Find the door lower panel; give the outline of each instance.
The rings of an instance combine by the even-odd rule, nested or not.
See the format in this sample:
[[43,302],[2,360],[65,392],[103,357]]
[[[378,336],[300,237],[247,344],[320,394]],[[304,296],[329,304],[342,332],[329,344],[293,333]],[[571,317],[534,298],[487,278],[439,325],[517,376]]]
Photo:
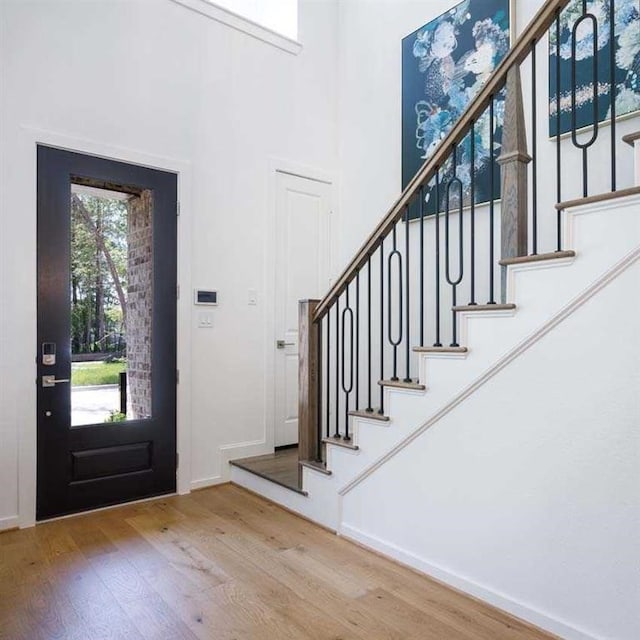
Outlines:
[[72,466],[71,477],[72,483],[98,479],[152,469],[152,442],[139,443],[71,452],[71,462]]

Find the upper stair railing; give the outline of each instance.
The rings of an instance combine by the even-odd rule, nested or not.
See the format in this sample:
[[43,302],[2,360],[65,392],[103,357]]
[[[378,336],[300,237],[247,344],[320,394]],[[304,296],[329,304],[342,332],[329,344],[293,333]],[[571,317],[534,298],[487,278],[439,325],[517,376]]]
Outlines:
[[[606,21],[593,14],[586,0],[547,0],[458,120],[364,243],[323,299],[300,302],[299,460],[323,465],[325,441],[351,446],[349,415],[385,420],[385,385],[420,390],[415,352],[457,352],[466,350],[459,342],[458,311],[507,308],[505,266],[526,255],[540,259],[571,254],[563,251],[562,223],[563,197],[589,198],[595,182],[599,197],[636,192],[634,188],[618,191],[616,112],[616,0],[609,0]],[[579,130],[576,113],[583,96],[576,93],[576,43],[587,31],[591,32],[594,50],[589,85],[594,105],[592,123]],[[542,62],[555,59],[555,99],[549,98],[555,133],[541,137],[538,132],[549,116],[540,106],[540,87],[546,78],[536,59],[540,45],[549,47],[549,59],[543,50]],[[569,33],[570,91],[562,95],[561,39]],[[479,193],[478,146],[489,149],[488,193]],[[607,70],[598,65],[598,33],[607,28],[610,50]],[[599,105],[608,92],[610,135],[601,136]],[[570,137],[563,134],[559,116],[570,114]],[[589,162],[597,157],[597,174]],[[609,72],[606,81],[601,80],[602,71]],[[567,59],[567,48],[562,48],[562,58]]]

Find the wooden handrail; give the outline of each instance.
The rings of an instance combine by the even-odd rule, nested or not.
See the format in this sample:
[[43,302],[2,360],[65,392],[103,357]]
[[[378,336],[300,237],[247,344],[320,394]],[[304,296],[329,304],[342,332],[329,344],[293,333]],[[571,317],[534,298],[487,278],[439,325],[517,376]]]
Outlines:
[[470,129],[471,125],[483,114],[493,96],[499,92],[505,84],[509,70],[515,65],[520,65],[530,53],[532,44],[544,36],[560,11],[568,4],[570,0],[547,0],[528,25],[481,90],[470,103],[454,127],[439,145],[432,156],[427,160],[361,247],[331,288],[315,309],[313,317],[314,322],[321,320],[348,285],[389,233],[403,214],[405,208],[415,196],[421,186],[427,183],[451,153],[452,146],[462,141]]

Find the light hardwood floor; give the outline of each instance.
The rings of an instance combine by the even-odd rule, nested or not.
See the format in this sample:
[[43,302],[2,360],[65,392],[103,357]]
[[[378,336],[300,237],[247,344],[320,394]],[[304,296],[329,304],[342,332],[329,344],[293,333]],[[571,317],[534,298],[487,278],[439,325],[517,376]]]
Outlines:
[[224,485],[182,496],[170,497],[39,525],[35,528],[0,534],[0,638],[15,640],[109,640],[113,639],[310,640],[464,640],[539,639],[551,637],[499,611],[356,546],[234,485]]

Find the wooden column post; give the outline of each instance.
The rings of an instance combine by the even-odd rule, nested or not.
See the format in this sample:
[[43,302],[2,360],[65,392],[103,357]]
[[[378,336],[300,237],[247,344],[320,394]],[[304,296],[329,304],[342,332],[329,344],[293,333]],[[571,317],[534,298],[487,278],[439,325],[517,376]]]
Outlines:
[[[318,356],[320,344],[320,335],[318,324],[313,322],[313,315],[320,301],[312,299],[299,301],[299,340],[298,419],[299,441],[298,449],[300,461],[305,460],[316,461],[318,457],[318,390],[318,378],[320,374]],[[301,465],[298,470],[301,474]]]
[[[502,139],[502,152],[497,161],[501,166],[501,259],[527,255],[528,249],[528,203],[527,166],[531,159],[527,152],[525,121],[519,65],[515,64],[507,72],[505,110]],[[506,303],[506,266],[501,267],[501,302]]]

